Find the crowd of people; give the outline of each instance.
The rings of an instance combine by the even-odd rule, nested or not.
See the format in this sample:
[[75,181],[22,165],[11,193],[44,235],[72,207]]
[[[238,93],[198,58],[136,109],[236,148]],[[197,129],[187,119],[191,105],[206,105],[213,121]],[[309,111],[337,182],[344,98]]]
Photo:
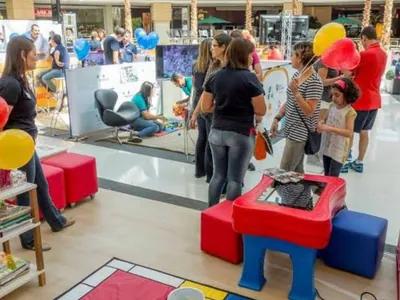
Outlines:
[[[377,113],[381,105],[380,90],[380,83],[386,64],[387,55],[380,45],[375,30],[371,25],[364,28],[361,34],[361,43],[364,50],[360,52],[361,62],[354,70],[334,70],[324,65],[313,53],[313,44],[309,42],[301,42],[294,45],[291,63],[296,72],[290,82],[287,91],[287,100],[276,115],[270,130],[270,136],[276,136],[279,122],[285,117],[284,132],[286,140],[280,166],[282,170],[304,173],[306,146],[313,133],[319,133],[321,140],[319,152],[310,157],[319,160],[323,166],[325,175],[337,177],[351,169],[359,173],[363,172],[363,162],[368,144],[368,133],[373,127]],[[240,196],[245,174],[249,167],[255,145],[256,126],[262,119],[266,111],[263,87],[261,82],[262,74],[260,63],[251,40],[239,31],[233,31],[230,35],[223,33],[201,43],[199,50],[199,57],[194,65],[192,78],[189,83],[194,87],[190,127],[198,126],[198,139],[196,145],[196,156],[195,178],[205,177],[209,184],[209,207],[217,204],[222,194],[226,194],[227,200],[233,200]],[[351,162],[354,133],[360,134],[359,157]],[[175,74],[172,81],[183,90],[189,86],[185,83],[190,79]],[[189,99],[185,99],[177,104],[186,103]]]
[[[312,42],[300,42],[293,46],[292,67],[297,70],[287,88],[287,100],[275,117],[270,132],[272,136],[277,133],[278,123],[285,117],[284,129],[286,140],[280,167],[285,170],[304,173],[305,146],[312,131],[323,135],[320,151],[326,176],[336,176],[351,169],[363,173],[363,162],[368,146],[368,131],[372,129],[381,101],[379,86],[386,64],[386,53],[380,46],[375,29],[370,26],[362,29],[361,42],[364,49],[360,54],[361,62],[355,70],[332,70],[320,63],[315,64]],[[179,103],[188,103],[193,90],[191,126],[198,125],[199,133],[196,148],[196,165],[195,174],[196,178],[205,177],[209,185],[209,206],[217,205],[223,193],[231,202],[241,195],[244,178],[254,152],[256,128],[266,113],[261,69],[254,43],[239,32],[234,32],[230,35],[223,33],[202,42],[199,48],[199,56],[194,65],[192,78],[185,78],[175,73],[171,80],[188,96]],[[9,104],[10,114],[4,129],[20,129],[31,135],[32,139],[36,140],[38,130],[35,124],[36,110],[35,95],[27,81],[26,72],[35,69],[38,54],[36,45],[39,28],[32,26],[31,34],[14,38],[7,44],[5,67],[0,79],[0,95]],[[29,162],[20,169],[26,173],[28,182],[37,184],[39,206],[53,231],[57,232],[75,223],[75,219],[65,219],[54,206],[50,198],[48,186],[38,157],[36,153]],[[163,130],[164,116],[150,113],[154,85],[146,81],[132,100],[141,112],[141,117],[131,125],[138,131],[138,138],[149,136]],[[54,88],[48,81],[52,74],[57,74],[69,66],[68,53],[62,44],[60,35],[54,34],[50,40],[50,49],[53,60],[52,71],[40,75],[41,80],[48,85],[50,89]],[[119,63],[120,43],[124,38],[129,39],[129,33],[119,27],[114,33],[103,40],[104,52],[108,63]],[[355,161],[345,163],[351,155],[354,132],[360,134],[358,157]],[[21,236],[22,247],[34,250],[32,231]],[[29,199],[27,193],[17,197],[17,205],[28,205]],[[50,246],[45,244],[42,249],[49,250]]]

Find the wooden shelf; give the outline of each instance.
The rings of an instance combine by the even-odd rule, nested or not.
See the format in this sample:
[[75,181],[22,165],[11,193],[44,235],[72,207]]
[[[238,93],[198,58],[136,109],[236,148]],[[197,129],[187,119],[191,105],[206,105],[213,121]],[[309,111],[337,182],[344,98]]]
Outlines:
[[29,272],[14,279],[5,285],[0,287],[0,299],[17,289],[25,284],[38,277],[39,275],[44,274],[45,270],[37,271],[36,265],[32,264],[31,265]]
[[10,234],[8,234],[0,238],[0,243],[3,243],[15,237],[17,237],[21,234],[28,231],[33,229],[36,227],[40,226],[40,222],[38,223],[29,223],[22,227],[17,230],[14,231]]
[[20,194],[31,191],[37,187],[35,184],[28,183],[24,183],[15,187],[5,188],[7,189],[0,190],[0,201],[10,199]]

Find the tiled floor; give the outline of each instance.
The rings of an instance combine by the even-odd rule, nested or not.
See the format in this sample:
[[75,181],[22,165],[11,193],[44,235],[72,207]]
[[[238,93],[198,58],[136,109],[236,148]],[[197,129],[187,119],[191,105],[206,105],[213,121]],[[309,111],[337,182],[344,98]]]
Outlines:
[[[365,163],[365,173],[359,174],[351,172],[343,176],[347,181],[348,192],[347,203],[350,209],[383,217],[389,220],[389,226],[387,238],[387,244],[396,245],[400,227],[399,210],[400,212],[399,191],[400,167],[400,102],[387,95],[384,99],[384,107],[379,112],[375,128],[371,133],[371,141],[369,151]],[[38,143],[68,147],[73,152],[92,155],[97,158],[98,170],[99,177],[112,181],[191,199],[205,203],[207,199],[207,184],[201,179],[194,179],[194,166],[188,163],[124,151],[115,150],[115,148],[102,147],[89,144],[66,142],[58,139],[41,136]],[[284,144],[283,139],[274,146],[274,156],[270,156],[264,161],[254,163],[258,169],[278,166]],[[261,179],[261,174],[257,172],[248,172],[245,179],[245,191],[250,189]],[[307,169],[314,171],[315,167]],[[355,154],[357,154],[357,150],[354,146]]]
[[[87,201],[65,211],[65,216],[74,216],[78,219],[76,225],[58,233],[53,233],[47,224],[42,225],[42,235],[44,240],[53,246],[52,250],[44,253],[47,284],[43,287],[38,287],[35,280],[2,299],[6,300],[50,300],[63,293],[105,264],[114,257],[186,279],[212,286],[216,288],[261,300],[286,300],[291,285],[292,275],[292,266],[288,256],[269,252],[265,265],[265,271],[268,281],[260,293],[238,287],[242,266],[228,263],[210,256],[201,252],[199,235],[200,215],[198,211],[106,190],[100,190],[95,199]],[[316,287],[325,300],[359,300],[361,292],[368,291],[374,293],[378,299],[395,299],[395,261],[385,257],[374,281],[329,268],[317,261],[315,280]],[[14,254],[34,262],[34,252],[21,249],[18,239],[13,239],[11,246]],[[89,277],[87,284],[94,286],[109,271],[105,270],[102,276]],[[144,297],[137,300],[149,300]]]

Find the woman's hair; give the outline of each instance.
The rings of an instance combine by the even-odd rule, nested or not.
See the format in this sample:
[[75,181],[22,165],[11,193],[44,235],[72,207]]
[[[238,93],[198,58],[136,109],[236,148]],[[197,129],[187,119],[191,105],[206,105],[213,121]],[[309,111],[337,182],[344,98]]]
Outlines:
[[145,101],[147,108],[150,108],[151,106],[151,93],[154,86],[151,82],[145,81],[141,86],[139,93],[142,95]]
[[[221,33],[212,38],[217,42],[217,43],[219,47],[225,46],[225,50],[224,57],[226,52],[226,51],[232,40],[232,37],[225,33]],[[222,62],[216,59],[213,64],[212,69],[212,70],[216,70],[222,67]]]
[[91,39],[94,40],[99,37],[98,32],[96,31],[92,31],[91,34]]
[[317,58],[314,54],[313,50],[313,46],[312,42],[299,42],[294,45],[293,50],[294,51],[296,56],[300,58],[303,65],[304,66],[309,65],[315,62]]
[[228,47],[225,54],[225,67],[233,69],[248,69],[249,64],[248,59],[249,55],[254,51],[254,44],[249,41],[243,38],[239,38],[233,40]]
[[240,38],[244,38],[244,36],[242,32],[240,30],[236,29],[234,30],[230,33],[230,36],[234,39]]
[[103,38],[106,38],[106,31],[103,29],[101,28],[97,30],[98,36],[99,34],[99,37],[101,32],[103,34]]
[[342,78],[334,83],[331,88],[335,88],[338,90],[343,94],[344,100],[347,104],[352,104],[356,102],[359,98],[360,96],[360,90],[359,88],[354,81],[348,78]]
[[210,39],[204,39],[200,45],[199,49],[199,53],[194,69],[195,72],[201,73],[205,73],[207,70],[209,66],[211,59],[212,61],[211,46],[212,40]]
[[27,38],[22,36],[13,38],[9,41],[7,46],[6,53],[5,63],[3,72],[1,78],[10,75],[15,75],[22,79],[25,86],[28,87],[27,77],[26,79],[27,66],[21,55],[23,52],[25,57],[27,57],[28,53],[35,49],[35,46],[33,42]]

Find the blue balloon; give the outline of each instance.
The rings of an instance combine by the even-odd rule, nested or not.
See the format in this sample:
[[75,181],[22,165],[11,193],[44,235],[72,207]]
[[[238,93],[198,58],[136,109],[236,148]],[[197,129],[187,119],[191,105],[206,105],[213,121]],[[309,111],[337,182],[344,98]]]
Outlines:
[[74,44],[74,50],[76,55],[78,59],[79,60],[81,61],[85,59],[89,56],[90,52],[90,44],[88,40],[84,39],[78,39]]
[[145,36],[147,35],[145,30],[142,28],[137,28],[134,33],[135,38],[138,40],[140,38],[138,37]]
[[12,39],[19,36],[19,34],[15,33],[11,33],[9,37],[9,40],[13,40]]
[[147,35],[143,36],[140,36],[137,40],[139,46],[144,49],[147,50],[152,49],[150,48],[151,46],[151,41],[149,36]]
[[154,32],[150,32],[148,36],[149,36],[150,40],[150,48],[148,49],[154,49],[159,42],[159,36],[158,34]]

